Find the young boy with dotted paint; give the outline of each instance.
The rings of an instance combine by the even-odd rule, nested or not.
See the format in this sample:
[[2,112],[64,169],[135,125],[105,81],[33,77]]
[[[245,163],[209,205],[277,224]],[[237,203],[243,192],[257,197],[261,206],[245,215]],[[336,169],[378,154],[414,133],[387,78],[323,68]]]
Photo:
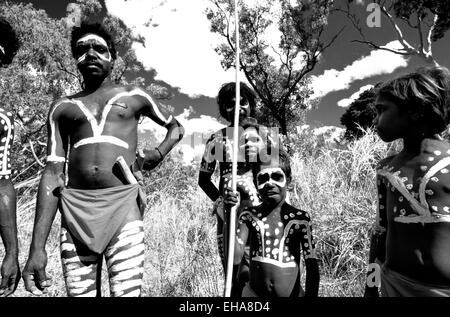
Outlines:
[[437,135],[444,131],[449,123],[450,75],[448,69],[441,67],[428,67],[419,69],[415,72],[384,83],[379,89],[376,100],[377,115],[374,122],[378,134],[383,141],[391,142],[397,139],[403,139],[403,148],[399,154],[382,159],[377,167],[378,205],[378,217],[371,243],[370,266],[366,287],[366,296],[378,296],[378,279],[381,283],[381,295],[386,297],[411,296],[450,296],[450,144]]
[[[298,209],[285,202],[287,191],[290,187],[291,173],[289,158],[286,152],[280,150],[278,155],[271,155],[269,159],[261,160],[256,179],[257,188],[262,201],[262,205],[244,208],[237,218],[234,264],[239,264],[243,255],[246,242],[250,239],[250,259],[249,280],[242,293],[242,297],[317,297],[319,285],[319,271],[315,251],[315,242],[313,238],[311,219],[307,212]],[[239,203],[239,195],[228,189],[224,198],[226,210]],[[305,292],[301,285],[301,253],[303,253],[306,269]]]

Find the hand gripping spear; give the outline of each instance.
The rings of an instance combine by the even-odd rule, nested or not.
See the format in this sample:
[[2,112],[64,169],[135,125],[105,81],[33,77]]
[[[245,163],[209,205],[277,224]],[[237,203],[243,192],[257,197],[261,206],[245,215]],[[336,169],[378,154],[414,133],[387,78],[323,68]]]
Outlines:
[[[236,42],[235,46],[236,50],[235,64],[236,74],[236,87],[235,91],[236,93],[235,102],[234,121],[233,144],[232,171],[232,191],[236,193],[237,185],[236,179],[237,177],[238,144],[239,121],[240,105],[240,93],[239,70],[239,25],[238,4],[238,0],[234,0],[235,30],[235,34]],[[231,208],[228,229],[229,233],[227,265],[226,266],[227,270],[226,274],[225,293],[225,297],[230,297],[233,275],[233,264],[234,256],[236,215],[237,206],[236,205]]]

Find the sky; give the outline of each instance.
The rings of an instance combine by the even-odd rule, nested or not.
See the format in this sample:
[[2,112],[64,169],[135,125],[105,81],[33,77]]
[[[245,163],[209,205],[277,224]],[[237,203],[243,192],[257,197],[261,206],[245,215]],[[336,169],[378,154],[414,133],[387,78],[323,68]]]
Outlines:
[[[119,17],[126,25],[145,38],[145,47],[138,43],[133,45],[138,58],[151,78],[169,87],[175,97],[166,102],[174,108],[175,115],[180,122],[187,127],[187,135],[191,136],[196,133],[209,133],[221,127],[225,122],[219,118],[215,97],[222,84],[236,79],[234,70],[224,71],[220,63],[220,58],[213,49],[222,41],[219,36],[210,32],[210,26],[204,11],[208,4],[208,0],[103,0],[109,14]],[[344,26],[343,34],[320,57],[319,62],[311,73],[314,97],[319,97],[320,101],[315,109],[310,110],[307,115],[307,124],[317,128],[329,126],[341,127],[340,117],[351,102],[364,90],[379,82],[413,70],[422,63],[418,58],[408,58],[382,50],[374,50],[365,45],[352,41],[361,38],[344,15],[337,13],[330,16],[324,38],[329,38]],[[370,28],[363,22],[364,32],[377,44],[390,48],[398,47],[394,33],[387,20],[381,18],[379,26]],[[66,9],[70,1],[62,0],[15,0],[22,2],[32,2],[36,8],[43,9],[52,17],[59,18],[66,16]],[[450,43],[448,34],[433,45],[433,55],[441,65],[450,67]],[[364,22],[370,14],[368,10],[369,0],[357,0],[354,8],[358,17]],[[202,147],[192,143],[192,138],[184,140],[184,146],[195,150],[187,157],[197,157],[202,151]],[[265,35],[274,43],[280,39],[275,27]],[[143,129],[147,129],[163,135],[164,131],[156,128],[150,122],[145,122]],[[413,42],[416,34],[405,32],[406,38]],[[249,5],[263,0],[243,0]]]

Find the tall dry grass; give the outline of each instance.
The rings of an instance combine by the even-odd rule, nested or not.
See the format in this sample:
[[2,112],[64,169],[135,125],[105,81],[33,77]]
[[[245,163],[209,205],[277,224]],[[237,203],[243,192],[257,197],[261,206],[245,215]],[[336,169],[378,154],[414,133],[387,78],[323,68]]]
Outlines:
[[[294,189],[290,196],[292,204],[309,212],[312,217],[317,244],[321,275],[320,296],[362,296],[369,245],[369,229],[374,221],[376,208],[375,165],[389,151],[388,146],[369,130],[363,138],[352,143],[330,146],[308,138],[308,142],[296,142],[292,159],[293,181]],[[168,159],[158,171],[150,175],[150,180],[158,180],[158,187],[153,181],[149,181],[146,188],[149,204],[144,217],[146,251],[143,296],[222,296],[224,279],[216,245],[215,230],[215,219],[210,215],[211,202],[197,185],[197,167],[187,169]],[[21,187],[18,199],[18,223],[21,267],[25,264],[31,237],[34,215],[36,187],[38,180],[37,176]],[[66,296],[59,253],[59,233],[60,217],[58,213],[47,243],[48,262],[47,271],[54,283],[45,296]],[[108,296],[109,291],[105,268],[103,268],[102,288],[104,296]],[[14,296],[32,296],[25,291],[21,282]],[[0,258],[5,254],[1,245]]]

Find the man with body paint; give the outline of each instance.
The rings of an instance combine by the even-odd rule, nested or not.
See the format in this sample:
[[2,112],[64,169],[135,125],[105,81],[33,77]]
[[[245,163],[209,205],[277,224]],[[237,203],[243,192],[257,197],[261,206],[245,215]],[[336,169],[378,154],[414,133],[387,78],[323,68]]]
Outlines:
[[[139,186],[130,171],[137,172],[142,168],[148,170],[154,168],[182,138],[184,128],[171,116],[167,118],[162,114],[154,100],[140,88],[112,84],[110,78],[116,54],[112,39],[101,25],[82,23],[80,27],[73,27],[71,43],[73,55],[84,80],[84,89],[75,95],[61,99],[51,106],[48,118],[48,135],[47,164],[40,183],[37,200],[37,208],[29,257],[23,272],[25,288],[34,294],[39,294],[50,286],[45,270],[47,260],[45,245],[58,206],[61,212],[61,258],[68,296],[100,296],[100,278],[102,261],[104,256],[108,270],[111,296],[140,296],[142,284],[144,255],[144,235],[142,217],[143,204]],[[137,125],[141,116],[146,116],[167,129],[166,137],[158,147],[152,150],[144,150],[136,154],[137,144]],[[120,168],[117,162],[120,157],[127,163]]]
[[[5,247],[5,256],[2,262],[1,271],[0,297],[5,297],[11,295],[15,290],[20,280],[20,270],[18,262],[18,246],[16,216],[16,194],[11,179],[11,162],[10,157],[14,134],[13,112],[0,108],[0,234]],[[8,22],[0,17],[0,66],[3,67],[11,63],[19,47],[19,43],[18,38],[14,30]]]

